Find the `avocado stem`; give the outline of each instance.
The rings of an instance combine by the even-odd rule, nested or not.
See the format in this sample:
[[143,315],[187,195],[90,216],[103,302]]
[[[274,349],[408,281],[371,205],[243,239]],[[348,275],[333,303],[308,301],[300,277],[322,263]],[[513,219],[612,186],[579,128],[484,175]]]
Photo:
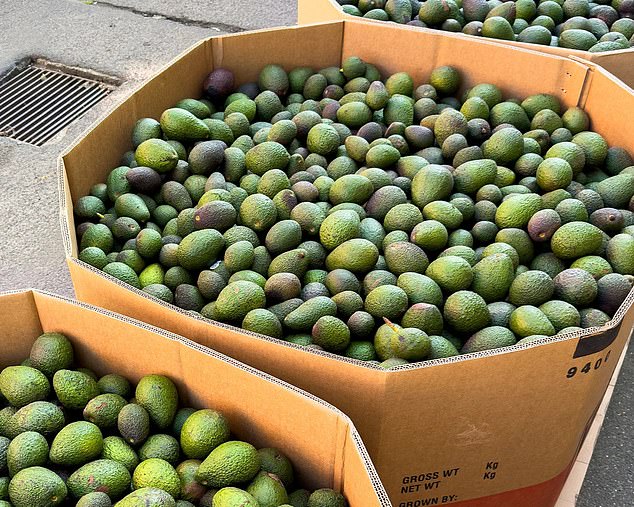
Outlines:
[[392,329],[395,333],[399,333],[399,332],[398,328],[388,319],[389,318],[383,317],[383,319],[386,325]]

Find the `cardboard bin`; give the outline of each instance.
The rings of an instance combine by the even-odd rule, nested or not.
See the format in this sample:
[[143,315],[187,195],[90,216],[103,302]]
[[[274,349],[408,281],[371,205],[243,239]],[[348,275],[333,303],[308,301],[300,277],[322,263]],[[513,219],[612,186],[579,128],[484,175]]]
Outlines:
[[183,406],[217,409],[228,418],[233,433],[258,447],[277,447],[290,457],[297,475],[297,483],[309,488],[330,487],[343,492],[352,507],[391,507],[384,489],[356,430],[348,418],[328,403],[270,376],[183,338],[122,316],[44,292],[27,291],[0,294],[0,332],[3,344],[0,360],[1,367],[18,364],[28,356],[33,342],[42,332],[60,332],[68,336],[73,344],[78,365],[91,368],[99,375],[119,373],[135,383],[146,374],[162,374],[170,377],[177,385]]
[[[585,51],[505,40],[486,38],[485,40],[494,41],[498,43],[562,56],[571,56],[593,62],[601,66],[622,80],[629,86],[634,88],[634,48],[597,53]],[[335,20],[357,20],[361,18],[344,13],[336,0],[298,0],[298,23],[302,25]],[[481,40],[483,37],[443,31],[442,33],[452,37]],[[407,27],[410,29],[426,31],[441,31],[436,29],[413,27]],[[388,22],[373,20],[367,22],[388,24]]]
[[140,292],[79,261],[73,219],[73,201],[86,194],[93,183],[104,181],[108,172],[118,165],[121,154],[130,148],[130,132],[138,117],[155,117],[182,98],[199,96],[204,77],[214,68],[225,67],[234,70],[238,84],[255,79],[263,65],[276,61],[288,70],[297,66],[325,67],[338,64],[353,54],[379,66],[384,74],[408,70],[419,84],[439,65],[454,65],[462,71],[467,87],[479,82],[494,82],[518,98],[540,92],[556,94],[566,106],[581,105],[590,113],[594,129],[604,135],[610,144],[622,146],[634,153],[634,138],[630,133],[634,95],[604,70],[565,58],[514,48],[483,40],[448,37],[441,32],[406,29],[393,25],[355,21],[341,21],[309,26],[259,31],[204,40],[179,57],[92,128],[59,159],[62,225],[71,276],[79,299],[145,321],[180,334],[308,390],[343,410],[356,424],[394,505],[412,507],[465,501],[471,506],[551,507],[555,503],[628,340],[634,319],[634,292],[607,326],[530,344],[442,360],[407,365],[388,371],[362,362],[304,348],[197,317]]

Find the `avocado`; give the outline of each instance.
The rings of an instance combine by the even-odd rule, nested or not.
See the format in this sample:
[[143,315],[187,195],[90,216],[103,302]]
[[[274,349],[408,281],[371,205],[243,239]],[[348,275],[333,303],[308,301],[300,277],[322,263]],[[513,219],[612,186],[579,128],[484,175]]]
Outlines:
[[49,447],[45,437],[38,433],[33,431],[29,431],[18,434],[9,444],[6,453],[6,460],[8,467],[9,475],[12,477],[21,470],[31,467],[38,466],[44,466],[48,459]]
[[576,308],[571,304],[561,300],[549,300],[538,307],[544,313],[555,329],[558,332],[565,328],[580,325],[580,315]]
[[292,464],[286,455],[283,454],[279,449],[273,448],[262,448],[257,450],[261,461],[261,466],[262,470],[278,477],[286,488],[290,487],[294,481],[294,472]]
[[88,462],[100,456],[103,449],[103,439],[102,434],[98,427],[90,422],[82,421],[78,421],[69,424],[59,431],[53,440],[50,447],[50,459],[53,463],[66,466],[77,466]]
[[446,300],[443,312],[444,319],[455,330],[462,333],[473,333],[487,326],[490,322],[490,315],[485,300],[479,295],[473,292],[464,290],[460,290],[450,295]]
[[139,462],[139,459],[135,451],[122,437],[114,436],[109,436],[103,439],[103,449],[101,458],[115,461],[122,464],[127,470],[131,472],[135,469]]
[[537,183],[542,190],[546,192],[566,188],[572,181],[574,173],[572,168],[568,162],[562,158],[554,157],[544,159],[539,165],[536,172]]
[[150,487],[144,487],[134,491],[115,504],[118,507],[175,507],[176,505],[174,498],[168,493],[162,489]]
[[461,354],[465,354],[511,346],[516,343],[516,338],[512,331],[504,327],[498,326],[491,326],[480,330],[474,334],[466,341],[461,350]]
[[35,466],[20,471],[11,479],[8,490],[9,498],[13,506],[18,507],[49,507],[61,504],[66,498],[68,493],[67,488],[63,480],[56,474],[46,468]]
[[443,326],[443,320],[442,315],[438,307],[427,303],[415,303],[406,311],[401,320],[401,326],[408,328],[416,328],[421,330],[430,335],[434,335],[442,332]]
[[90,247],[95,247],[100,249],[106,254],[110,253],[113,249],[114,243],[113,235],[110,229],[105,224],[90,224],[88,228],[81,237],[80,244],[80,248],[82,251]]
[[140,118],[135,124],[132,131],[132,143],[134,148],[136,148],[143,142],[149,139],[158,138],[162,138],[162,130],[159,122],[152,118]]
[[407,309],[409,304],[409,300],[406,292],[400,287],[393,285],[380,285],[369,292],[366,297],[365,302],[365,311],[377,318],[387,318],[393,320],[397,320],[401,318]]
[[532,240],[536,242],[544,242],[550,240],[555,232],[560,227],[562,222],[559,214],[554,210],[548,209],[544,209],[538,211],[532,215],[527,225],[528,232]]
[[497,165],[494,160],[486,159],[467,161],[456,168],[453,173],[454,182],[456,191],[468,194],[476,193],[481,187],[494,182],[497,174]]
[[306,301],[286,315],[284,319],[284,324],[289,328],[295,331],[305,331],[311,329],[320,318],[327,315],[333,316],[336,315],[337,309],[336,303],[326,296],[317,296]]
[[229,439],[230,432],[228,423],[224,416],[218,412],[208,409],[204,409],[193,413],[185,422],[181,431],[180,441],[184,453],[188,458],[203,459],[216,447]]
[[464,259],[458,256],[448,255],[449,256],[439,257],[431,263],[424,274],[433,280],[444,290],[448,292],[455,292],[469,288],[473,280],[474,274],[470,264]]
[[429,353],[431,349],[431,344],[428,335],[423,331],[417,328],[405,328],[391,323],[388,319],[384,317],[385,324],[380,327],[377,331],[374,338],[374,344],[378,358],[383,361],[396,358],[408,361],[418,361],[425,358]]
[[290,84],[288,75],[282,67],[278,65],[266,65],[260,72],[258,80],[258,84],[261,90],[269,90],[281,97],[285,96],[287,94]]
[[497,209],[495,216],[495,223],[500,228],[523,228],[528,224],[533,215],[540,211],[542,204],[542,200],[539,195],[530,193],[514,195],[503,201]]
[[[196,479],[199,483],[209,487],[222,488],[252,480],[261,469],[261,461],[257,451],[252,445],[241,441],[229,441],[219,445],[210,453],[200,466],[196,475]],[[225,466],[226,462],[232,462],[232,467]]]
[[358,214],[350,210],[341,210],[328,215],[322,223],[319,232],[320,241],[327,249],[332,250],[349,240],[356,238],[359,233],[360,221]]
[[127,401],[118,394],[106,393],[108,394],[101,394],[91,399],[86,405],[83,411],[84,418],[89,421],[95,424],[102,429],[111,428],[116,426],[119,413],[124,406],[127,405]]
[[588,272],[597,280],[598,280],[604,276],[613,272],[610,262],[602,257],[596,256],[585,256],[574,261],[570,266],[572,268],[577,268],[582,269]]
[[68,479],[67,484],[69,490],[74,497],[79,498],[90,493],[97,492],[107,493],[112,498],[118,498],[122,496],[129,490],[131,477],[129,472],[126,467],[116,461],[105,459],[101,459],[89,463],[76,470]]
[[350,342],[350,331],[345,323],[336,317],[328,315],[324,315],[317,320],[312,329],[311,337],[313,343],[320,346],[325,350],[333,352],[339,352],[345,350],[348,346]]
[[35,401],[24,406],[12,414],[8,423],[11,429],[12,436],[16,436],[21,433],[29,431],[35,431],[47,437],[56,433],[64,427],[65,421],[64,413],[60,407],[52,403],[45,401]]
[[555,329],[544,313],[539,308],[529,305],[518,307],[510,316],[509,324],[510,330],[518,336],[522,338],[533,335],[540,335],[551,336],[555,334]]
[[331,294],[335,295],[342,292],[348,291],[352,291],[359,294],[361,290],[361,285],[357,277],[352,272],[345,269],[336,269],[327,273],[327,274],[323,280],[323,283]]
[[514,282],[515,271],[511,257],[503,253],[495,253],[481,259],[473,268],[473,280],[471,289],[478,294],[487,302],[503,300]]
[[449,136],[453,134],[460,134],[466,137],[468,133],[467,120],[461,112],[449,108],[443,110],[438,117],[434,126],[434,133],[438,143],[442,145]]
[[[343,495],[331,489],[323,488],[314,491],[308,498],[307,507],[346,507],[347,503]],[[289,497],[289,501],[293,500]]]
[[554,279],[555,289],[555,294],[557,298],[579,307],[583,307],[592,303],[596,297],[598,292],[597,283],[591,274],[584,270],[576,268],[567,269],[558,274]]
[[217,257],[224,246],[224,240],[221,234],[215,229],[205,229],[190,233],[180,242],[177,253],[179,264],[187,269],[203,269],[207,268],[217,260]]
[[225,487],[217,491],[217,492],[213,497],[213,507],[232,507],[236,506],[251,507],[259,507],[259,504],[255,498],[249,493],[241,489],[234,487]]
[[130,403],[121,409],[118,416],[117,425],[120,434],[127,442],[133,445],[141,444],[149,435],[150,418],[148,412],[141,406],[135,403]]
[[149,436],[139,450],[139,457],[141,461],[144,461],[151,458],[157,458],[162,459],[175,466],[179,459],[180,451],[179,442],[173,436],[165,434],[155,434]]
[[485,20],[482,27],[482,34],[483,36],[497,39],[514,40],[515,36],[511,24],[504,18],[500,16],[494,16],[486,19]]
[[618,273],[614,273],[603,276],[597,283],[597,290],[596,307],[610,315],[614,315],[632,289],[632,281],[627,277]]
[[178,394],[175,386],[170,379],[162,375],[147,375],[142,378],[137,385],[135,393],[137,403],[147,411],[151,420],[158,428],[163,429],[170,426],[175,415],[178,403]]
[[87,494],[81,497],[77,502],[76,507],[111,507],[112,503],[109,496],[105,492],[96,491]]
[[593,308],[585,308],[580,311],[581,320],[580,327],[585,329],[604,326],[606,324],[611,320],[610,316],[600,310]]
[[10,366],[3,369],[0,373],[0,391],[10,404],[17,408],[22,407],[36,401],[44,400],[48,395],[50,391],[50,385],[48,380],[43,373],[36,369],[28,366]]
[[378,260],[379,252],[376,246],[368,240],[358,238],[346,241],[335,248],[326,258],[326,266],[328,270],[339,269],[345,269],[357,273],[365,273],[371,270]]
[[[164,174],[174,169],[177,165],[179,158],[178,154],[172,145],[162,139],[156,139],[152,138],[144,141],[136,147],[134,156],[138,165],[142,167],[148,167],[160,174]],[[119,182],[121,178],[126,178],[126,177],[127,170],[115,174],[111,173],[109,188],[109,195],[111,199],[115,198],[125,192],[125,187]],[[126,185],[129,189],[129,185],[126,179]]]
[[181,141],[190,141],[203,140],[209,138],[210,131],[206,124],[189,111],[177,107],[165,110],[160,117],[160,123],[163,133],[170,139]]
[[601,246],[603,240],[603,236],[600,229],[593,225],[586,222],[574,221],[563,225],[555,231],[551,239],[551,249],[556,256],[562,259],[572,259],[596,253]]
[[499,164],[504,164],[513,162],[519,158],[523,153],[524,143],[522,135],[520,131],[514,128],[504,128],[492,134],[490,138],[483,144],[482,148],[484,156],[493,160]]
[[509,290],[509,302],[517,306],[528,305],[537,306],[551,299],[555,289],[554,283],[550,276],[545,272],[533,270],[529,270],[518,275],[513,281]]
[[96,381],[85,373],[78,371],[67,370],[63,369],[56,372],[53,377],[53,386],[56,395],[64,407],[71,409],[83,410],[89,401],[100,394],[98,386]]
[[249,150],[246,154],[245,162],[247,170],[257,175],[261,176],[271,169],[279,169],[284,170],[287,166],[290,160],[290,156],[285,147],[279,143],[270,141],[266,141]]
[[630,275],[634,274],[634,237],[628,234],[618,234],[611,238],[608,243],[606,255],[615,272],[625,275]]
[[185,500],[193,503],[198,504],[206,493],[207,489],[196,481],[195,478],[196,473],[201,463],[201,460],[189,459],[182,462],[176,467],[176,471],[180,479],[181,485],[180,497]]
[[167,461],[157,458],[150,458],[140,463],[136,468],[132,476],[132,484],[135,490],[143,488],[158,488],[168,493],[173,497],[178,497],[180,493],[180,479],[175,469]]

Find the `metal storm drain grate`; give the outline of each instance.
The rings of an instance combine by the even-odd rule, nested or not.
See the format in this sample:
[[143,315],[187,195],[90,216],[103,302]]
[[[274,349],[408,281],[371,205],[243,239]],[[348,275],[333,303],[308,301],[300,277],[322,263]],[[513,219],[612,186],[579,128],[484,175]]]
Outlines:
[[113,90],[112,86],[90,79],[69,74],[37,64],[31,64],[0,84],[0,135],[39,146],[43,144],[106,96]]

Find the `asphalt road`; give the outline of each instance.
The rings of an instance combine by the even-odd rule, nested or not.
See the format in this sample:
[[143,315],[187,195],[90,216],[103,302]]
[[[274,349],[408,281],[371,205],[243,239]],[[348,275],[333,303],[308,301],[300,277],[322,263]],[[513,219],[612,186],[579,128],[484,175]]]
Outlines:
[[[229,32],[294,24],[297,16],[295,0],[209,0],[205,2],[189,0],[112,0],[105,2],[70,0],[0,0],[0,77],[16,63],[27,58],[40,57],[67,65],[91,69],[120,79],[122,84],[116,91],[43,147],[22,144],[0,137],[0,280],[0,291],[30,287],[45,289],[72,296],[72,286],[65,264],[58,223],[58,201],[56,187],[56,156],[71,142],[127,94],[169,61],[201,38]],[[634,505],[634,395],[634,360],[631,352],[626,359],[578,503],[578,507],[622,507]]]

